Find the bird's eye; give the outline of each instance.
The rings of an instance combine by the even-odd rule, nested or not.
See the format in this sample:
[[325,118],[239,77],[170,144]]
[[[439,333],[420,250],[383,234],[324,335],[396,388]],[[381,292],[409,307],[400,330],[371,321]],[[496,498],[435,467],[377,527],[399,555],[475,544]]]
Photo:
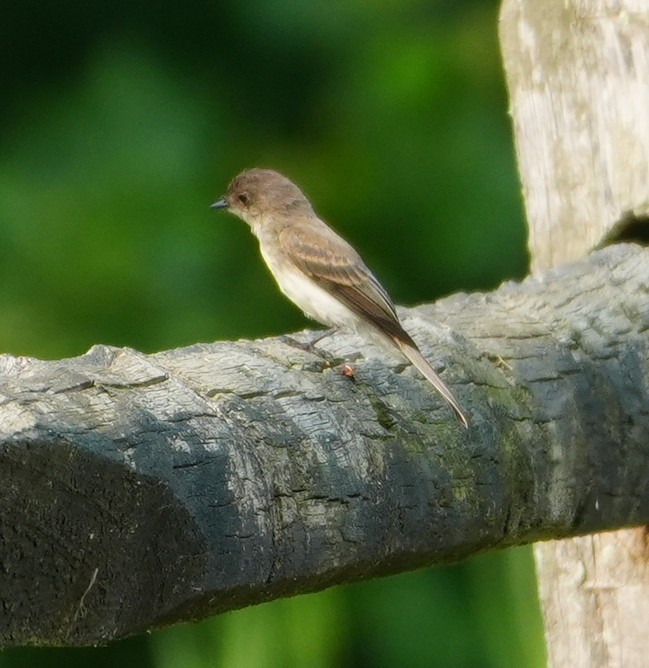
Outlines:
[[250,197],[248,193],[246,192],[242,192],[237,196],[240,203],[245,206],[249,206],[248,205],[250,201]]

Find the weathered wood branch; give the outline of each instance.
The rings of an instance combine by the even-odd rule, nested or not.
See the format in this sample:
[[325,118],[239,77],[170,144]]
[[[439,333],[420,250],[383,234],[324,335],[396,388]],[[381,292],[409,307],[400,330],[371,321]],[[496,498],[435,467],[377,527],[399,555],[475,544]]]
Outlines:
[[[447,366],[443,374],[473,417],[470,431],[460,428],[434,391],[411,367],[390,360],[352,337],[336,334],[305,351],[295,341],[309,341],[309,333],[260,341],[201,345],[149,355],[99,345],[79,358],[55,361],[0,356],[0,644],[93,644],[152,627],[348,581],[454,559],[483,549],[649,522],[649,253],[636,245],[609,247],[578,264],[486,294],[462,295],[404,312],[405,322],[429,358]],[[355,359],[355,380],[342,376],[339,362]]]

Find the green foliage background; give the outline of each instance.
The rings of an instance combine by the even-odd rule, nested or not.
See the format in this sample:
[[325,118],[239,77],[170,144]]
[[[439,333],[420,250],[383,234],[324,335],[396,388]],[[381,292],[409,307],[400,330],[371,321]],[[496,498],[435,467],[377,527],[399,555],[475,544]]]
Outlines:
[[[318,212],[357,246],[399,303],[426,302],[451,291],[494,288],[502,279],[522,276],[526,269],[525,236],[496,31],[496,0],[347,0],[343,3],[290,0],[256,0],[174,3],[164,0],[40,3],[33,0],[4,0],[0,34],[0,351],[51,358],[80,354],[98,342],[152,351],[221,338],[259,337],[305,327],[303,316],[279,294],[262,264],[250,233],[239,221],[207,209],[235,173],[248,166],[272,166],[296,180],[310,196]],[[446,666],[468,668],[543,665],[542,635],[529,550],[518,549],[476,558],[455,566],[439,567],[271,603],[116,643],[107,648],[67,650],[29,648],[0,652],[0,667],[134,665],[159,668],[335,666]]]

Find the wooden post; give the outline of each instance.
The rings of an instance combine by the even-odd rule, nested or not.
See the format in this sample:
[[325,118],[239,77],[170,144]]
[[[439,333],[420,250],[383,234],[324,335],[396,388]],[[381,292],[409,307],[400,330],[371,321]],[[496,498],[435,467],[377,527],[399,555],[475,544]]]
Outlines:
[[[649,0],[564,0],[560,2],[539,2],[535,0],[503,0],[500,17],[500,38],[509,90],[518,159],[529,225],[529,244],[534,272],[584,257],[592,248],[621,239],[647,239],[649,188]],[[550,665],[563,668],[592,668],[600,666],[641,667],[649,662],[649,575],[646,530],[636,529],[537,544],[535,551]]]

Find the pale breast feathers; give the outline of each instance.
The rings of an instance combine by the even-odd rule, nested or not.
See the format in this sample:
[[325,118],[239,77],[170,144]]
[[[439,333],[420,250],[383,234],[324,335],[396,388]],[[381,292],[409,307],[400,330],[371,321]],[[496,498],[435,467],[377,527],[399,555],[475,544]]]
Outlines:
[[400,324],[393,305],[387,293],[364,263],[356,251],[343,239],[327,227],[307,228],[296,226],[286,228],[279,233],[278,239],[287,259],[308,276],[321,288],[344,303],[355,314],[368,320],[387,334],[411,340]]

